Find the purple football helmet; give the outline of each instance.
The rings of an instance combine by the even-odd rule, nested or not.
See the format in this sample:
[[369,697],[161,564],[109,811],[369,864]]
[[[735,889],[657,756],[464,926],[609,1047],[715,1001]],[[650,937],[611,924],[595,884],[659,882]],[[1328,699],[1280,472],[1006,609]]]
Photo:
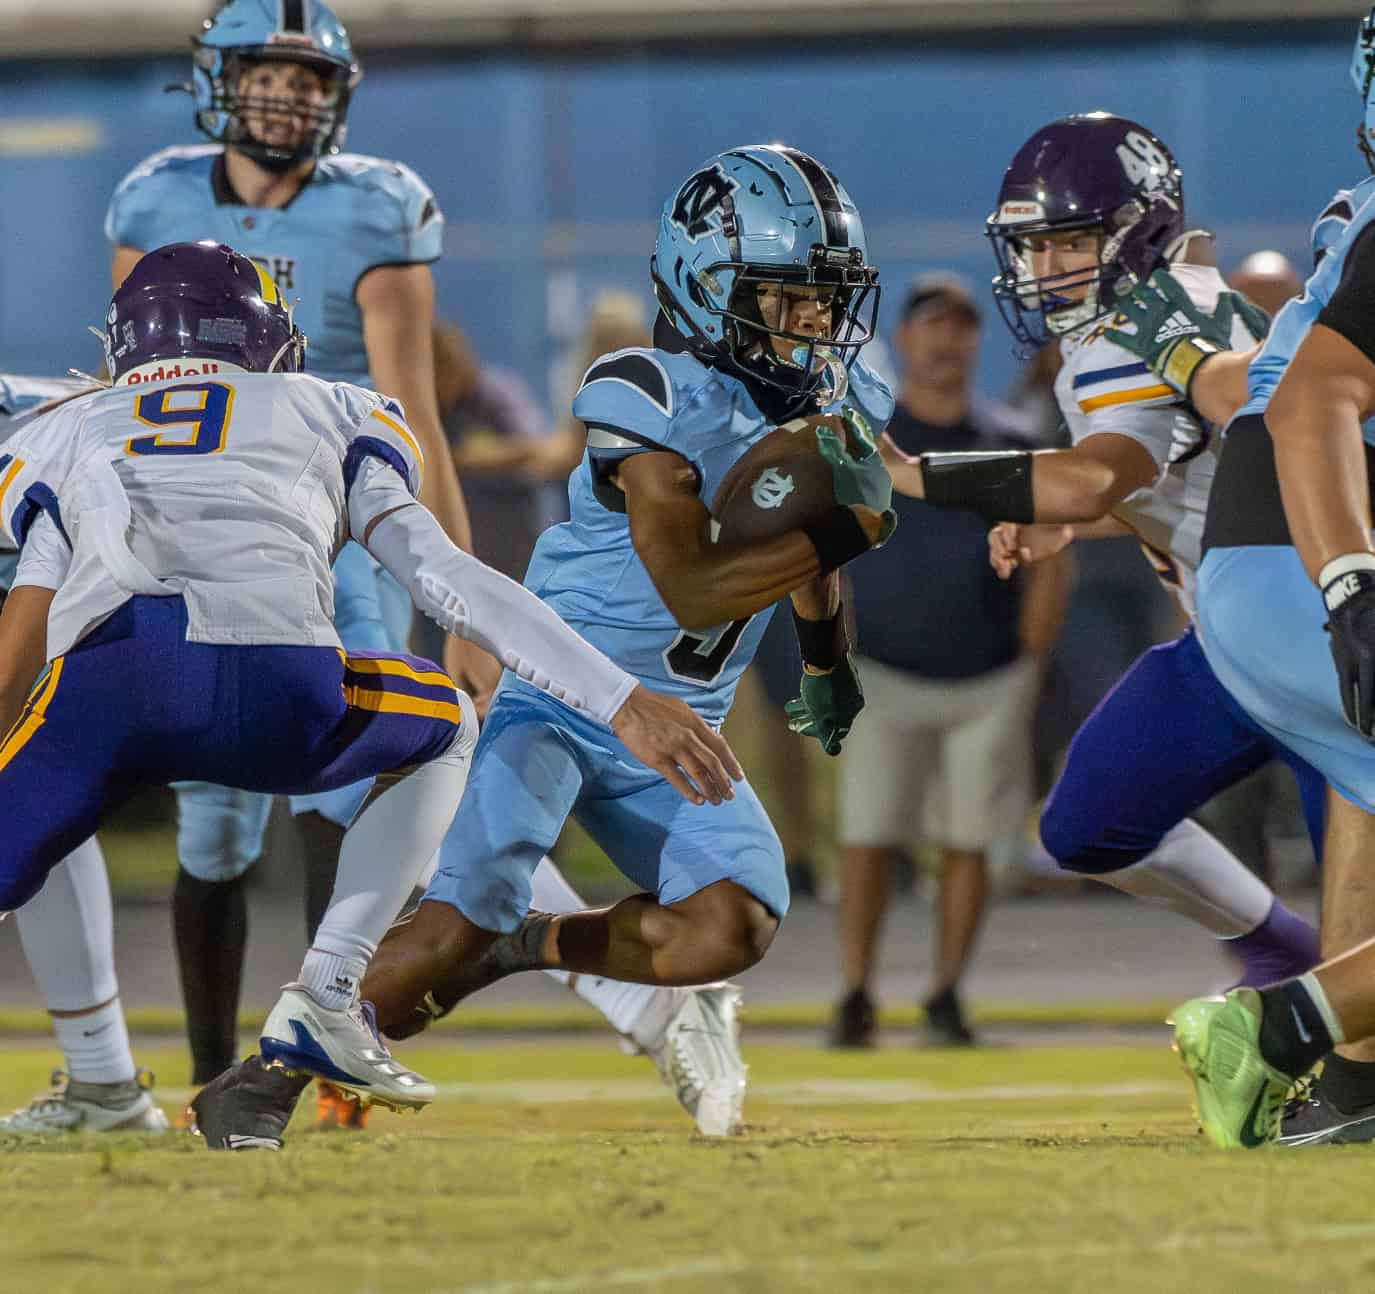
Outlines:
[[270,274],[226,245],[203,241],[168,244],[144,255],[111,299],[104,334],[107,368],[113,382],[132,370],[154,362],[190,358],[229,364],[251,372],[302,371],[306,341]]
[[[1032,349],[1114,310],[1117,299],[1166,261],[1185,232],[1181,170],[1170,152],[1155,134],[1135,122],[1102,111],[1061,118],[1038,130],[1018,151],[1004,175],[996,209],[985,224],[1001,271],[993,280],[994,296],[1012,333],[1025,348]],[[1028,236],[1084,231],[1101,235],[1096,267],[1037,278],[1032,272]]]

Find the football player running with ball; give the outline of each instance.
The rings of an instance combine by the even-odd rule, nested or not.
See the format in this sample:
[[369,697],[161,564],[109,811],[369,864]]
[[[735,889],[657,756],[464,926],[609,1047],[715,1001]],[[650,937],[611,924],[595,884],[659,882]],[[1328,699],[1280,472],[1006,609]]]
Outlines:
[[[572,407],[588,429],[588,453],[570,481],[571,520],[542,535],[526,578],[527,587],[633,676],[686,702],[712,726],[720,725],[776,602],[791,593],[806,672],[799,725],[836,750],[862,704],[845,643],[836,570],[887,537],[889,480],[873,444],[853,455],[831,445],[833,481],[814,522],[755,542],[713,541],[712,502],[731,467],[783,422],[829,412],[880,429],[891,415],[892,395],[856,355],[872,334],[877,285],[856,207],[834,176],[808,155],[779,144],[724,151],[688,178],[664,207],[650,270],[660,305],[653,348],[614,351],[590,367]],[[782,847],[753,789],[743,781],[721,807],[689,804],[618,741],[507,671],[487,715],[469,792],[446,835],[437,872],[414,915],[388,935],[364,990],[384,1031],[404,1037],[450,1009],[471,990],[513,972],[551,967],[660,985],[692,984],[740,972],[763,956],[789,906]],[[531,911],[530,875],[571,814],[643,892],[603,910],[554,915]],[[737,1075],[717,1068],[698,1073],[698,1128],[721,1135],[739,1125],[743,1087]],[[262,1094],[236,1095],[231,1074],[203,1094],[222,1107],[225,1126],[252,1136]]]
[[[1186,227],[1180,170],[1165,145],[1144,126],[1097,111],[1052,122],[1029,138],[1009,165],[987,230],[1001,267],[993,289],[1016,338],[1027,347],[1058,340],[1064,362],[1054,390],[1074,446],[1045,452],[902,456],[886,446],[895,487],[939,505],[975,510],[1000,527],[991,535],[992,559],[1001,572],[1057,550],[1076,536],[1134,533],[1160,576],[1191,616],[1205,511],[1218,453],[1215,429],[1186,406],[1177,393],[1115,342],[1109,329],[1123,294],[1163,265],[1246,346],[1265,329],[1252,306],[1229,292],[1215,268],[1188,260],[1208,235]],[[1245,983],[1264,984],[1307,969],[1317,957],[1316,934],[1216,840],[1188,818],[1210,798],[1274,757],[1285,759],[1297,775],[1315,848],[1322,841],[1323,779],[1242,711],[1213,675],[1192,626],[1179,639],[1145,652],[1081,727],[1041,817],[1042,842],[1062,866],[1176,911],[1208,929],[1243,960]]]

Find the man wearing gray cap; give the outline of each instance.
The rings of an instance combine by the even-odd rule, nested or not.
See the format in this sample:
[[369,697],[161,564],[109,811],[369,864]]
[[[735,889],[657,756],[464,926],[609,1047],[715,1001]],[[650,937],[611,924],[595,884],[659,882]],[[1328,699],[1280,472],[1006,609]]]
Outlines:
[[[888,901],[892,850],[918,840],[938,848],[940,861],[932,983],[925,1003],[927,1040],[940,1046],[972,1043],[956,989],[975,942],[988,893],[987,860],[990,847],[1019,835],[1030,804],[1030,722],[1040,675],[1039,662],[1058,634],[1070,578],[1065,560],[1038,564],[1013,583],[999,581],[989,566],[984,520],[895,495],[900,524],[890,544],[851,571],[861,675],[867,699],[865,722],[852,731],[840,760],[839,828],[842,853],[838,931],[845,994],[837,1008],[831,1039],[834,1046],[868,1046],[875,1037],[875,1011],[870,991],[880,926]],[[981,400],[971,391],[982,320],[966,283],[952,275],[918,276],[903,303],[894,343],[902,375],[897,407],[887,432],[903,451],[1033,448],[1033,429],[1010,409]]]

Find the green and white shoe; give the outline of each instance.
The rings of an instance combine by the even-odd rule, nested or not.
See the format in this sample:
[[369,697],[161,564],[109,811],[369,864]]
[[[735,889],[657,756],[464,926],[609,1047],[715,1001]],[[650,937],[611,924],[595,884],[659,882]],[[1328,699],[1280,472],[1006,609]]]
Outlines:
[[1195,1094],[1195,1112],[1204,1133],[1219,1147],[1253,1149],[1273,1142],[1278,1133],[1285,1097],[1294,1079],[1265,1063],[1259,1048],[1261,1009],[1259,993],[1254,989],[1238,988],[1222,997],[1195,998],[1177,1007],[1167,1022],[1175,1025],[1175,1049],[1192,1081]]

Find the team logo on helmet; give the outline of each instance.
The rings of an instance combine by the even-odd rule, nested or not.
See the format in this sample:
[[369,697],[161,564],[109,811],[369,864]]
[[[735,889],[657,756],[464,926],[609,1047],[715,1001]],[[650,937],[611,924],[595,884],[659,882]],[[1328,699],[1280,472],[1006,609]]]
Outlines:
[[682,230],[689,241],[694,243],[710,231],[721,228],[721,220],[713,222],[710,218],[723,208],[730,195],[739,188],[738,182],[728,176],[719,164],[713,164],[690,177],[678,192],[671,214],[671,222]]
[[1129,131],[1115,150],[1127,176],[1134,185],[1150,195],[1160,190],[1174,188],[1173,165],[1153,139],[1139,131]]

